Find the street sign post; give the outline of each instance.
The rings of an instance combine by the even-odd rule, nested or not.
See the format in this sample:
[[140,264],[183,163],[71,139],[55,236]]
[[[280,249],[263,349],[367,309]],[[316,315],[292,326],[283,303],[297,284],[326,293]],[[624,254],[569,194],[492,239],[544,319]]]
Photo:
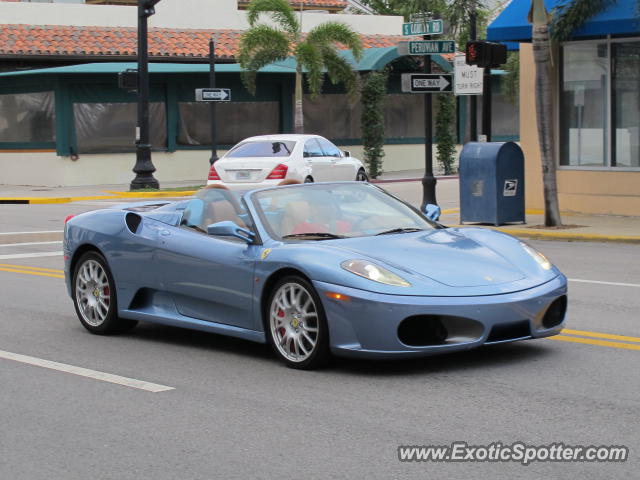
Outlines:
[[438,35],[444,33],[444,25],[442,19],[437,19],[435,20],[428,20],[406,23],[403,24],[403,35],[407,36],[418,35]]
[[483,71],[484,69],[474,66],[467,65],[465,55],[456,55],[454,61],[454,89],[455,95],[481,95],[483,92]]
[[227,102],[231,101],[231,90],[226,88],[203,88],[199,89],[196,89],[195,93],[197,102]]
[[456,45],[454,41],[412,41],[408,42],[400,42],[397,47],[399,55],[416,55],[447,54],[451,54],[456,52]]
[[448,74],[420,74],[408,73],[402,75],[401,81],[402,91],[406,93],[449,93],[453,91],[453,82],[452,75]]

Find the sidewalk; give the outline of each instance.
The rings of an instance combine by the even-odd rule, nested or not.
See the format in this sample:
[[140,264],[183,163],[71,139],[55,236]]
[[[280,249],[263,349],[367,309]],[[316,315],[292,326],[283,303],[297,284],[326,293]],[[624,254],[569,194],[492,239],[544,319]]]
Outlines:
[[[574,241],[592,241],[640,243],[640,217],[627,217],[608,215],[583,215],[564,212],[562,216],[563,221],[569,228],[556,229],[534,228],[544,223],[542,211],[527,211],[525,225],[518,224],[496,227],[485,225],[481,226],[507,232],[519,237],[539,239]],[[107,185],[72,187],[45,187],[0,185],[0,204],[55,204],[96,200],[104,200],[162,198],[178,198],[192,195],[195,187],[201,184],[201,179],[183,182],[163,183],[161,188],[171,188],[177,190],[154,192],[129,192],[129,185]],[[414,170],[384,174],[380,186],[402,199],[414,205],[419,205],[422,197],[421,171]],[[440,220],[444,225],[455,226],[459,224],[459,203],[458,182],[455,177],[445,177],[439,179],[437,190],[438,203],[444,211]]]

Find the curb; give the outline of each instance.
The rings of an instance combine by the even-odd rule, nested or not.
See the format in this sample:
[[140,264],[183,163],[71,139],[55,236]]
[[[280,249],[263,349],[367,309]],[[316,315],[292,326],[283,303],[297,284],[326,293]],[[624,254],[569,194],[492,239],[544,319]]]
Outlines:
[[8,197],[0,198],[0,204],[62,204],[80,201],[97,200],[107,200],[137,198],[170,198],[192,196],[196,191],[154,192],[143,192],[139,193],[127,192],[114,192],[108,191],[109,195],[90,196],[68,197]]
[[[487,228],[518,237],[542,240],[562,240],[569,241],[592,242],[617,243],[621,243],[640,244],[640,236],[605,235],[601,234],[587,234],[567,232],[562,232],[556,231],[552,232],[517,229],[503,229],[498,227],[486,226],[479,226],[482,228]],[[458,228],[470,227],[470,225],[448,225],[446,226]]]
[[[370,180],[370,183],[377,184],[393,183],[412,182],[422,182],[422,177],[419,178],[409,178],[399,179],[377,180],[379,179]],[[436,180],[450,180],[459,179],[459,175],[453,175],[449,176],[435,176]]]

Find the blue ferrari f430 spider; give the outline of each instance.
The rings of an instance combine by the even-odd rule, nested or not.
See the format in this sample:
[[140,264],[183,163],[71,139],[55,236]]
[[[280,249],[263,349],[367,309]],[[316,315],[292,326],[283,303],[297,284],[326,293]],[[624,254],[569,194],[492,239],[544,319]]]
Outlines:
[[506,234],[482,228],[447,228],[426,218],[421,212],[373,185],[359,182],[280,186],[239,193],[215,186],[204,188],[191,199],[174,203],[144,202],[91,212],[74,217],[65,224],[64,248],[66,284],[81,323],[93,334],[121,332],[143,321],[183,327],[270,343],[279,358],[293,368],[313,368],[322,365],[331,355],[377,358],[413,357],[469,349],[483,345],[556,335],[562,329],[567,305],[567,282],[562,273],[534,248]]

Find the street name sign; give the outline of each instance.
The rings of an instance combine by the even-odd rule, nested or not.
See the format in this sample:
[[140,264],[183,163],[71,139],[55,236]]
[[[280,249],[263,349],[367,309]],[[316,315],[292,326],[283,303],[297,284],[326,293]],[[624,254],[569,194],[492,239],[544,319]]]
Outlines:
[[472,66],[466,64],[466,55],[456,55],[454,61],[454,89],[455,95],[481,95],[483,92],[483,81],[484,69]]
[[398,45],[398,53],[401,55],[419,55],[442,54],[451,54],[456,53],[456,45],[454,41],[411,41],[409,42],[400,42]]
[[231,90],[226,88],[204,88],[200,89],[196,89],[196,102],[229,102],[231,99]]
[[403,24],[403,35],[407,36],[416,35],[436,35],[444,33],[444,25],[442,20],[438,19],[439,20],[429,20],[406,23]]
[[402,91],[406,93],[445,93],[453,91],[453,82],[452,75],[448,74],[415,74],[409,73],[402,75],[401,83],[402,85]]

